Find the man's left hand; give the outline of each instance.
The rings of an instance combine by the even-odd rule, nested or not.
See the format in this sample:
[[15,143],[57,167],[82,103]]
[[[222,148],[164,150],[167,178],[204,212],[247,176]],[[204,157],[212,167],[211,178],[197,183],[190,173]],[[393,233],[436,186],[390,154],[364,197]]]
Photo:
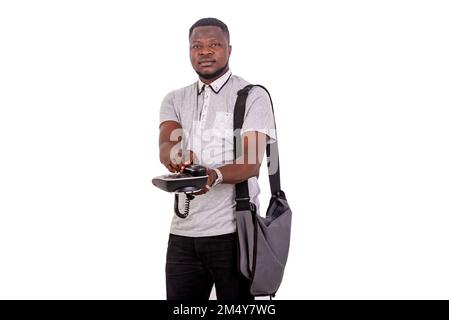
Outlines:
[[201,190],[192,194],[197,195],[201,195],[207,193],[211,188],[211,187],[217,178],[217,175],[215,171],[209,168],[207,168],[207,172],[208,178],[206,186],[201,189]]

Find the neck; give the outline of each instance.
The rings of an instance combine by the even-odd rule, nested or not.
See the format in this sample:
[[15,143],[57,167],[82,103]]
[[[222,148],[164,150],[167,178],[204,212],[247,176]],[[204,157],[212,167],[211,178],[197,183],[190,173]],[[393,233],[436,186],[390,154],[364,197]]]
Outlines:
[[228,65],[226,65],[223,69],[217,70],[217,72],[213,74],[207,76],[207,78],[201,75],[199,75],[199,79],[204,83],[208,85],[210,84],[225,74],[229,69]]

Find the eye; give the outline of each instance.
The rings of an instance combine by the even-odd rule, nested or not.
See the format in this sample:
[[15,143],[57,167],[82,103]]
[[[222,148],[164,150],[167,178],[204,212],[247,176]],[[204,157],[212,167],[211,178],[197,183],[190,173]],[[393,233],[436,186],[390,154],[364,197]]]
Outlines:
[[209,46],[214,47],[219,47],[222,45],[219,43],[213,43]]
[[190,47],[193,49],[199,49],[201,46],[197,44],[195,44]]

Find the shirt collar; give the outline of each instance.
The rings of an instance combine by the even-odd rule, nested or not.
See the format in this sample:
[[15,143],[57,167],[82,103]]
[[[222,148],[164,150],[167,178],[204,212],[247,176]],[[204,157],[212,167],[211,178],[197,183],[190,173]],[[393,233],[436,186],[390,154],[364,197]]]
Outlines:
[[[209,84],[210,87],[214,93],[218,94],[221,89],[228,81],[232,74],[230,68],[228,71],[219,78]],[[204,83],[200,80],[198,80],[198,87],[197,85],[198,90],[198,94],[201,94],[207,84]]]

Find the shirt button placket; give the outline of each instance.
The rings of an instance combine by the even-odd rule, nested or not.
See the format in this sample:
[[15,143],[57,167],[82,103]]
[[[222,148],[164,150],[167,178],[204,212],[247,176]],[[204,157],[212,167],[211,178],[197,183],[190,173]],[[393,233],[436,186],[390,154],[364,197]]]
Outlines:
[[210,96],[210,87],[208,86],[206,86],[205,91],[205,96],[204,100],[202,113],[201,118],[201,126],[203,129],[205,125],[205,121],[207,114]]

